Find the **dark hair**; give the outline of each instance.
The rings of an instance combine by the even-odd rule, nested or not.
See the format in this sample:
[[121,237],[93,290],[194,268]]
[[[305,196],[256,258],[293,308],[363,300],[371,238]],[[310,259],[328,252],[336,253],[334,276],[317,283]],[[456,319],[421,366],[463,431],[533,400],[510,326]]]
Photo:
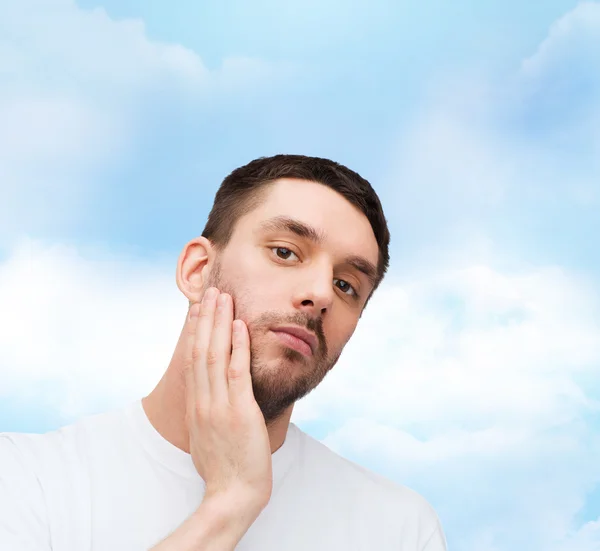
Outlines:
[[225,248],[232,236],[235,225],[240,218],[258,207],[270,185],[280,178],[291,178],[311,181],[325,185],[333,189],[362,211],[369,221],[378,244],[379,252],[377,271],[377,280],[373,291],[378,287],[389,266],[389,247],[390,235],[380,200],[368,181],[355,172],[344,166],[328,159],[298,155],[289,155],[281,154],[270,157],[261,157],[235,170],[224,179],[218,190],[202,236],[208,239],[219,249]]

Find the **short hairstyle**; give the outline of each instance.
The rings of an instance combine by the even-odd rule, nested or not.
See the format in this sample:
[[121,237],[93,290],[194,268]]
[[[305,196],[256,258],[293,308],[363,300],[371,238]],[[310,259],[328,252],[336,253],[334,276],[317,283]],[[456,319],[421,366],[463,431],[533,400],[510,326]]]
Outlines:
[[372,292],[378,287],[389,267],[389,248],[390,234],[380,200],[369,182],[357,173],[338,163],[324,158],[295,155],[280,154],[275,156],[258,158],[230,173],[222,182],[217,192],[202,236],[210,240],[217,249],[224,249],[231,239],[236,224],[239,219],[259,206],[268,188],[278,179],[287,178],[310,181],[327,186],[336,191],[364,213],[371,225],[378,245],[379,253],[377,268],[377,278]]

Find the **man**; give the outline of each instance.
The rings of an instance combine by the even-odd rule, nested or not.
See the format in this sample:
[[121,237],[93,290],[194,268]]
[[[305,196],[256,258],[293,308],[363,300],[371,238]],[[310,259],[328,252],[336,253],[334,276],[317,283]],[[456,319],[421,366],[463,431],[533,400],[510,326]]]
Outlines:
[[231,173],[220,186],[204,232],[185,246],[177,264],[177,285],[191,305],[171,362],[161,380],[151,394],[119,411],[88,417],[70,426],[42,435],[0,434],[0,549],[8,551],[223,551],[344,550],[445,551],[446,543],[435,512],[421,496],[338,456],[290,422],[294,403],[315,388],[335,365],[367,303],[387,271],[389,234],[379,199],[368,182],[344,166],[325,159],[286,155],[255,160]]

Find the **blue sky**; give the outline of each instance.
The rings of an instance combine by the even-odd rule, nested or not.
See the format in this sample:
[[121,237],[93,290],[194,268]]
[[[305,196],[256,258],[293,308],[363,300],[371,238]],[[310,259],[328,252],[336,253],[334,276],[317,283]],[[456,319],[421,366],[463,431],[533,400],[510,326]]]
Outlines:
[[598,551],[600,547],[600,322],[598,237],[600,223],[600,2],[531,2],[299,1],[214,2],[21,0],[0,0],[0,376],[0,430],[46,431],[92,412],[123,404],[151,390],[167,364],[187,305],[175,287],[174,268],[181,247],[201,231],[220,180],[232,169],[256,157],[283,152],[323,155],[347,164],[372,181],[384,204],[392,235],[390,274],[365,314],[340,363],[319,389],[298,404],[292,420],[341,454],[422,492],[439,512],[452,549],[463,551]]

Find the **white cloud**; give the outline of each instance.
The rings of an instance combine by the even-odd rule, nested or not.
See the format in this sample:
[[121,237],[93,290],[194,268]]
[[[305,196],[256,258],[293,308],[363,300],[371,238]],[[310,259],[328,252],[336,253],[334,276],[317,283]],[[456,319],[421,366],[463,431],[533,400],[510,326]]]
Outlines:
[[[86,87],[90,93],[112,91],[113,97],[121,98],[130,93],[132,88],[142,88],[150,84],[152,79],[169,77],[182,80],[185,86],[208,79],[208,72],[197,54],[179,45],[165,44],[147,39],[144,23],[139,20],[125,20],[117,21],[110,18],[102,8],[82,11],[73,0],[25,0],[18,3],[3,2],[0,8],[0,29],[4,38],[2,42],[3,59],[18,58],[19,73],[11,77],[11,87],[16,88],[20,85],[34,82],[43,83],[45,88],[65,88]],[[52,79],[46,70],[51,68],[59,72]]]
[[[564,148],[572,147],[585,159],[589,159],[579,171],[574,165],[571,173],[561,175],[568,178],[584,204],[592,199],[596,205],[600,199],[597,182],[600,178],[600,2],[582,2],[553,24],[546,38],[533,55],[523,61],[519,75],[519,100],[542,121],[549,121],[544,129]],[[584,175],[591,172],[591,179],[588,184]]]
[[[394,235],[403,256],[403,271],[414,265],[429,264],[432,258],[448,257],[468,248],[479,248],[474,259],[485,263],[490,251],[485,242],[494,243],[494,257],[504,253],[537,256],[541,251],[568,256],[569,241],[586,240],[588,234],[598,231],[597,207],[600,203],[600,103],[600,2],[584,2],[564,16],[549,31],[548,37],[530,57],[507,73],[495,74],[481,70],[434,74],[419,103],[399,130],[388,164],[385,179],[390,189],[388,200],[393,206]],[[556,247],[538,246],[551,231],[564,232],[563,240],[555,239]]]
[[259,90],[272,85],[275,74],[279,81],[295,70],[287,64],[276,65],[246,57],[224,59],[222,66],[210,72],[196,53],[179,45],[149,40],[142,20],[112,20],[103,9],[82,10],[71,0],[24,0],[19,2],[0,2],[0,185],[2,200],[0,207],[0,249],[24,233],[43,234],[45,228],[69,228],[80,219],[99,185],[106,187],[110,182],[98,183],[99,174],[128,158],[139,137],[141,120],[147,122],[165,106],[188,105],[191,117],[197,112],[197,106],[221,105],[243,96],[245,101]]
[[186,312],[187,301],[178,298],[171,266],[151,265],[111,257],[101,250],[92,249],[82,252],[60,245],[49,245],[30,240],[22,240],[13,249],[5,262],[0,265],[0,370],[3,383],[0,392],[6,396],[34,396],[40,400],[40,406],[58,412],[68,419],[138,398],[151,390],[168,365]]
[[0,242],[9,243],[10,239],[23,231],[36,232],[51,222],[55,227],[69,224],[78,214],[90,193],[93,170],[110,162],[118,162],[131,142],[135,127],[136,103],[144,90],[148,90],[163,80],[197,90],[207,79],[207,72],[197,54],[178,46],[155,43],[147,39],[142,23],[135,21],[112,21],[101,8],[87,12],[79,9],[74,2],[66,0],[25,0],[0,3],[0,58],[3,69],[0,79],[0,182],[3,198],[0,214]]
[[557,66],[566,63],[573,63],[571,70],[583,68],[585,72],[600,79],[597,69],[600,59],[600,2],[585,1],[578,4],[576,8],[566,14],[555,22],[550,29],[547,37],[539,46],[534,55],[524,60],[522,64],[522,72],[531,77],[540,77],[546,72],[551,71]]
[[556,548],[556,551],[598,551],[600,548],[600,517],[598,520],[587,523],[582,527],[570,538]]

